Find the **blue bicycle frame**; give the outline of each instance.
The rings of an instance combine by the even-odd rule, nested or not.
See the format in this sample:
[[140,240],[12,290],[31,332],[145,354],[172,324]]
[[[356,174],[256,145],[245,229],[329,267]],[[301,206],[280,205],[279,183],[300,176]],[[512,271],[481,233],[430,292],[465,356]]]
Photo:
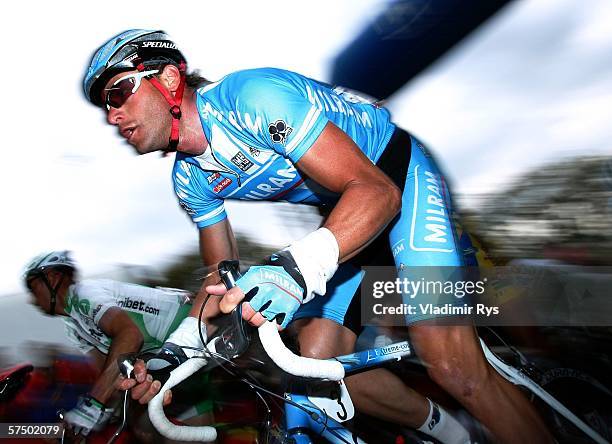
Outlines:
[[[329,442],[334,444],[357,443],[366,443],[332,418],[311,402],[307,396],[300,394],[285,393],[285,398],[290,402],[285,402],[285,427],[288,437],[293,438],[297,444],[308,444],[312,442],[308,433],[321,436]],[[410,345],[407,340],[382,347],[370,349],[334,358],[342,364],[347,375],[372,367],[377,367],[387,361],[398,361],[413,354]]]

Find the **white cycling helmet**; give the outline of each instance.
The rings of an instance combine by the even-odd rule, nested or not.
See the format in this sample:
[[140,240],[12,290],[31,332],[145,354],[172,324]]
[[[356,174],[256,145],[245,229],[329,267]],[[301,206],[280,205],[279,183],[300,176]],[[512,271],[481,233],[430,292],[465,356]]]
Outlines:
[[76,269],[76,263],[71,259],[69,251],[53,251],[45,253],[39,255],[29,262],[24,271],[23,276],[24,281],[27,286],[27,281],[34,277],[38,277],[42,274],[44,270],[51,268],[60,267]]
[[41,254],[34,258],[25,268],[23,275],[23,280],[27,288],[30,288],[30,281],[35,278],[41,278],[49,290],[50,294],[50,305],[49,314],[54,316],[58,289],[59,289],[62,280],[54,287],[52,286],[44,273],[45,270],[54,268],[68,270],[72,271],[77,269],[76,264],[72,259],[69,251],[53,251]]

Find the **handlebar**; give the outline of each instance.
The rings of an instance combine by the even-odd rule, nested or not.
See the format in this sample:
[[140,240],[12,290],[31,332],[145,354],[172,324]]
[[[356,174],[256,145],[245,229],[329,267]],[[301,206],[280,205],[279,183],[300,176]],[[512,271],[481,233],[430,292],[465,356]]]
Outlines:
[[[282,342],[276,322],[265,322],[258,330],[259,337],[264,349],[273,362],[284,371],[295,376],[333,380],[337,381],[343,378],[345,374],[344,368],[340,362],[333,360],[320,360],[298,356],[291,352]],[[165,392],[178,384],[205,366],[207,362],[203,359],[191,358],[170,372],[170,376],[158,393],[149,403],[148,410],[151,421],[160,434],[170,439],[188,441],[214,441],[217,435],[215,428],[207,426],[196,427],[175,425],[166,418],[163,409],[163,396]],[[249,326],[242,319],[241,304],[229,316],[230,324],[221,329],[207,344],[208,349],[229,359],[236,358],[247,349],[250,341]],[[238,261],[221,261],[219,265],[219,274],[227,289],[233,288],[240,277]]]
[[315,378],[338,381],[345,377],[345,371],[343,366],[340,362],[333,360],[321,360],[303,357],[294,354],[285,346],[281,339],[276,322],[265,322],[258,330],[260,340],[264,349],[273,362],[285,372],[295,376]]
[[149,415],[151,422],[161,435],[173,440],[190,441],[202,441],[207,442],[216,440],[217,434],[215,427],[205,426],[180,426],[172,423],[166,417],[163,408],[163,396],[166,391],[174,387],[187,378],[206,365],[206,360],[194,358],[186,361],[178,367],[170,372],[170,377],[162,387],[157,395],[149,402],[148,409]]

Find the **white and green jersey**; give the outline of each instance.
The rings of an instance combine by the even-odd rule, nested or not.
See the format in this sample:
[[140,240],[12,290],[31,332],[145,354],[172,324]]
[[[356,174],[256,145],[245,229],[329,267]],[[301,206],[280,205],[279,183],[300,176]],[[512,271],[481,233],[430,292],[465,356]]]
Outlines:
[[81,351],[88,352],[94,348],[107,355],[112,341],[99,326],[101,319],[110,308],[118,307],[124,310],[139,328],[144,338],[143,349],[158,348],[189,312],[191,305],[187,303],[189,293],[176,289],[155,288],[105,279],[84,280],[69,287],[65,308],[69,317],[64,318],[68,337]]

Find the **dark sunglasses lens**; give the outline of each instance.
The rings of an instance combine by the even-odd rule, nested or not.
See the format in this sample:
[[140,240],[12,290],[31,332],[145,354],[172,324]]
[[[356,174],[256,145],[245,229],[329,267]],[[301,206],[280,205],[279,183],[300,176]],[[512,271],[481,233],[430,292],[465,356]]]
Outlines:
[[114,108],[120,108],[131,95],[134,84],[132,79],[124,79],[116,85],[109,89],[106,99],[106,104]]

